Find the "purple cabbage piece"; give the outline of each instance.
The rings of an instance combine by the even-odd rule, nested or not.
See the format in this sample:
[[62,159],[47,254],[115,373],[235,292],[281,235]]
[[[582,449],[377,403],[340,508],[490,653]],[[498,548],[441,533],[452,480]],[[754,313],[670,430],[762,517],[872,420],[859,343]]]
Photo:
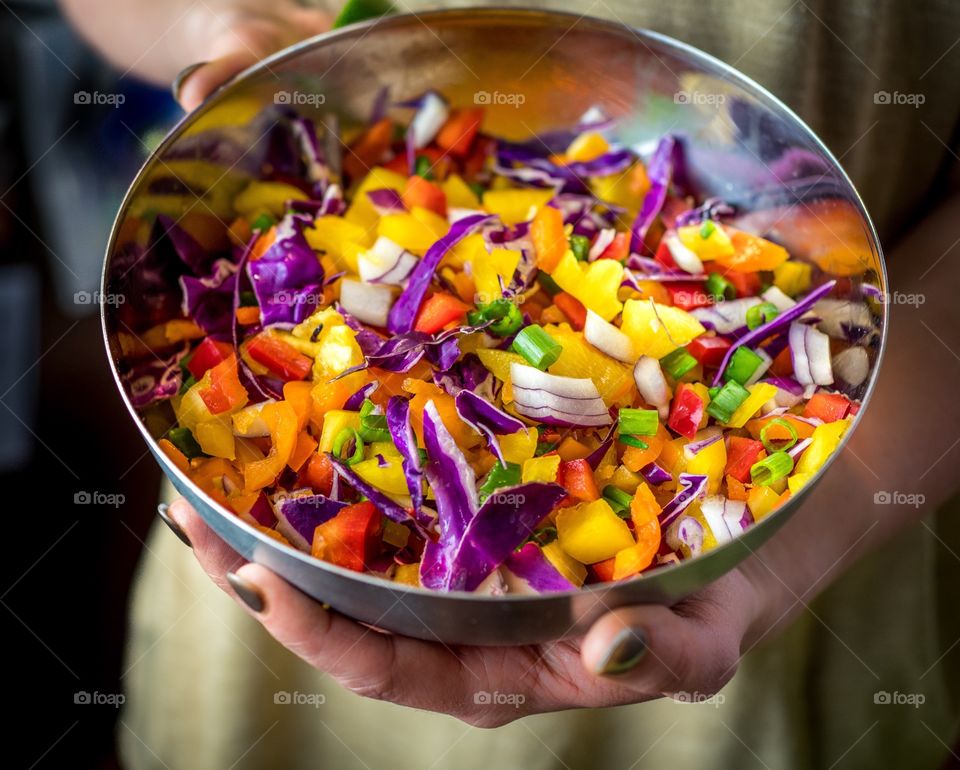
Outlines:
[[344,404],[343,409],[347,411],[358,411],[364,402],[379,386],[379,382],[374,381],[364,385],[349,397]]
[[715,197],[710,197],[699,206],[684,212],[677,216],[674,221],[674,227],[678,227],[698,224],[706,220],[717,220],[729,217],[735,216],[737,212],[736,208],[722,199]]
[[513,574],[527,583],[531,588],[539,593],[557,592],[574,590],[576,586],[559,573],[553,565],[544,555],[541,548],[536,544],[531,542],[524,545],[508,557],[504,565]]
[[708,478],[704,475],[681,473],[679,479],[681,489],[673,499],[664,506],[658,518],[662,529],[666,529],[697,497],[702,497],[706,492]]
[[151,358],[137,364],[121,377],[130,397],[130,401],[134,408],[140,409],[161,400],[168,399],[177,393],[182,383],[182,371],[180,362],[189,350],[189,343],[166,359]]
[[305,177],[314,187],[314,191],[318,193],[322,192],[329,177],[329,173],[318,141],[315,125],[312,120],[302,117],[296,117],[290,123],[290,131],[299,148],[300,155],[305,167]]
[[278,520],[276,529],[296,547],[301,550],[310,551],[315,528],[334,517],[346,504],[318,494],[292,496],[285,495],[273,501]]
[[614,442],[616,429],[616,425],[611,425],[606,435],[597,448],[586,458],[588,463],[593,470],[596,470],[600,463],[604,458]]
[[659,485],[668,482],[672,480],[672,475],[658,464],[654,462],[643,467],[640,472],[647,483],[654,485]]
[[155,221],[154,240],[154,249],[159,242],[166,240],[170,245],[175,253],[194,275],[201,276],[210,274],[213,262],[217,255],[206,250],[170,216],[163,214],[158,214]]
[[386,412],[387,427],[395,445],[402,456],[402,467],[410,494],[415,515],[420,517],[423,500],[423,473],[417,440],[411,424],[408,400],[398,396],[392,396],[388,402]]
[[378,334],[371,330],[340,306],[338,306],[337,310],[343,318],[346,325],[356,333],[355,338],[362,352],[365,356],[375,354],[384,343],[384,339]]
[[681,145],[675,136],[667,134],[659,142],[647,167],[647,175],[650,181],[650,187],[645,196],[640,209],[631,227],[631,251],[641,253],[647,245],[645,241],[648,231],[663,207],[674,173],[675,167],[680,160]]
[[374,190],[369,190],[366,194],[371,203],[380,215],[406,211],[406,207],[399,193],[394,188],[379,188]]
[[324,278],[324,271],[317,256],[308,243],[303,233],[303,227],[310,222],[306,216],[288,214],[276,227],[276,239],[259,259],[247,262],[247,271],[260,306],[263,326],[275,324],[294,324],[305,319],[316,306]]
[[475,354],[471,353],[461,359],[453,366],[442,372],[433,372],[433,383],[452,396],[456,396],[462,389],[477,393],[491,401],[493,397],[492,377],[489,371]]
[[415,319],[437,267],[445,254],[463,239],[495,218],[484,214],[476,214],[460,219],[452,225],[448,233],[432,245],[411,273],[406,287],[391,308],[388,318],[388,330],[395,334],[406,333],[412,330]]
[[487,439],[490,450],[502,464],[506,464],[498,443],[497,434],[512,434],[524,429],[525,423],[501,410],[478,395],[468,390],[461,390],[455,398],[455,408],[461,419],[480,433]]
[[712,385],[716,386],[720,383],[723,373],[736,349],[742,346],[750,346],[765,339],[782,328],[789,325],[805,313],[820,299],[830,293],[836,284],[836,280],[831,280],[813,290],[791,307],[780,313],[770,321],[749,332],[734,342],[727,351],[714,377]]
[[240,345],[238,325],[235,321],[238,309],[240,305],[241,281],[253,246],[256,240],[256,236],[252,236],[242,253],[238,262],[236,274],[238,278],[234,283],[232,310],[230,316],[230,331],[232,346],[237,357],[238,367],[238,378],[250,396],[251,403],[258,403],[265,400],[274,399],[279,400],[283,399],[282,390],[282,384],[266,377],[259,377],[253,372],[240,354],[239,345]]
[[210,275],[199,278],[184,274],[179,279],[183,295],[182,308],[184,315],[192,319],[208,334],[229,334],[233,318],[232,314],[234,289],[238,278],[236,265],[225,259],[218,259],[214,264]]

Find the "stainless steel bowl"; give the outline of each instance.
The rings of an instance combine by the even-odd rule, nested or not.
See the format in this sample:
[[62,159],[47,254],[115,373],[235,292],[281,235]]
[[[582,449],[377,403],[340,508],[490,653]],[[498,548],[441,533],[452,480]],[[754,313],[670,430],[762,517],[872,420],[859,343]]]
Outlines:
[[[455,104],[486,103],[489,130],[514,138],[569,125],[594,104],[619,121],[619,136],[631,145],[652,142],[668,130],[685,136],[690,182],[702,192],[736,202],[745,214],[741,224],[759,233],[772,233],[796,255],[858,283],[864,275],[886,292],[886,274],[876,234],[859,196],[837,161],[804,123],[771,94],[723,63],[687,45],[658,34],[605,21],[553,12],[487,9],[446,11],[392,17],[327,33],[280,52],[223,86],[165,138],[137,175],[119,211],[107,251],[103,277],[103,297],[123,286],[122,274],[141,267],[128,257],[157,211],[178,217],[198,211],[228,218],[233,194],[265,148],[262,124],[249,118],[274,104],[292,104],[323,127],[364,123],[378,92],[386,85],[393,101],[411,98],[428,88],[440,90]],[[443,594],[392,584],[321,562],[265,536],[203,494],[158,448],[157,440],[170,426],[169,417],[138,415],[120,378],[124,365],[117,336],[125,328],[124,305],[103,304],[102,319],[108,354],[118,386],[150,449],[173,484],[227,543],[246,558],[266,565],[306,593],[363,622],[397,633],[448,643],[503,645],[540,642],[579,634],[608,607],[641,602],[673,603],[724,574],[770,537],[793,514],[811,485],[740,538],[693,560],[626,581],[564,594],[490,597],[461,593]],[[230,140],[247,154],[227,162],[217,154],[224,148],[204,140],[226,127]],[[885,336],[882,330],[864,399],[870,394]]]

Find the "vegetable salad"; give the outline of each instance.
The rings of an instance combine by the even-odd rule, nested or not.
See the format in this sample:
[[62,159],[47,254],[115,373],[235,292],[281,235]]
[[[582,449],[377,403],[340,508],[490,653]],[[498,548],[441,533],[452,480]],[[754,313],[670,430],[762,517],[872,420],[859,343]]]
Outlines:
[[[799,492],[837,448],[857,412],[876,353],[879,291],[865,278],[834,277],[742,223],[735,203],[699,198],[687,184],[683,138],[668,134],[648,148],[618,144],[615,122],[594,108],[572,127],[513,143],[484,133],[482,108],[455,108],[430,91],[417,99],[377,111],[371,120],[321,145],[313,122],[279,107],[255,118],[268,127],[266,160],[244,168],[229,197],[175,218],[144,206],[126,226],[149,234],[146,245],[118,255],[132,266],[123,289],[139,299],[118,310],[125,386],[148,424],[175,424],[158,440],[163,453],[206,494],[262,533],[340,567],[438,591],[545,592],[625,579],[697,556],[736,537]],[[199,152],[229,160],[229,135],[188,138]],[[169,194],[158,181],[150,194]]]

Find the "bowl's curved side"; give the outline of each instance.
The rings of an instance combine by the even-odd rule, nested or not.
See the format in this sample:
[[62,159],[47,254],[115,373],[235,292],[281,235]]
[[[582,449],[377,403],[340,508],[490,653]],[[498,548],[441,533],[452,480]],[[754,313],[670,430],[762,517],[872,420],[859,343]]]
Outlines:
[[[885,293],[886,275],[876,234],[859,197],[837,161],[795,114],[764,90],[724,64],[676,40],[607,22],[555,12],[488,9],[447,11],[387,18],[331,32],[274,55],[218,89],[198,111],[185,117],[145,163],[119,210],[107,251],[101,296],[107,297],[121,270],[134,270],[119,258],[133,224],[158,210],[178,218],[198,208],[218,214],[263,149],[263,125],[251,119],[265,108],[294,105],[294,94],[313,95],[297,107],[324,127],[363,123],[377,90],[385,83],[398,101],[429,87],[440,89],[456,104],[486,103],[491,131],[524,136],[571,124],[588,108],[597,104],[618,121],[626,143],[644,147],[669,130],[683,135],[689,159],[689,182],[705,195],[720,195],[740,205],[745,225],[778,235],[794,253],[819,265],[854,274],[865,266]],[[782,526],[837,453],[798,496],[735,540],[696,559],[624,582],[559,595],[486,597],[460,593],[444,594],[400,586],[319,562],[264,535],[203,494],[160,450],[156,440],[170,424],[145,423],[122,384],[117,304],[101,305],[101,322],[114,379],[149,448],[175,486],[199,511],[207,523],[241,555],[270,567],[304,592],[363,622],[403,634],[450,643],[513,644],[543,641],[581,633],[590,622],[609,607],[638,602],[673,603],[730,570]],[[218,131],[245,149],[213,174],[203,138]],[[158,194],[165,181],[183,183],[201,194],[169,196]],[[865,400],[869,397],[886,334],[885,307],[882,332]],[[554,45],[561,33],[570,45]]]

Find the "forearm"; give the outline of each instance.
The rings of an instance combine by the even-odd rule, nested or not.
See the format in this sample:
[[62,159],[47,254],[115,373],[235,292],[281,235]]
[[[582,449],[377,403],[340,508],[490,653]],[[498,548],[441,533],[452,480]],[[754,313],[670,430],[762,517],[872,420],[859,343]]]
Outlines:
[[960,372],[960,307],[955,294],[960,285],[960,245],[951,253],[959,234],[956,222],[960,221],[960,197],[953,197],[942,206],[886,256],[891,267],[890,290],[901,296],[916,295],[922,304],[891,304],[888,344],[874,395],[847,447],[792,520],[750,560],[747,570],[769,587],[772,623],[792,604],[794,612],[829,585],[854,560],[943,504],[960,486],[955,470],[960,452],[960,400],[955,396]]

